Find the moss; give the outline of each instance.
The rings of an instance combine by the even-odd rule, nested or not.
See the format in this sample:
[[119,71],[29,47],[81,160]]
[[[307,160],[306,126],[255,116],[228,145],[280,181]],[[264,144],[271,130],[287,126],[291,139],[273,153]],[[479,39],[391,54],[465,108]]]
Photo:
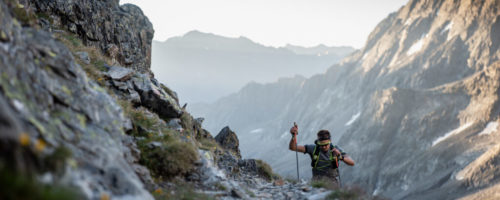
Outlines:
[[29,177],[11,170],[8,170],[4,168],[0,168],[0,199],[8,200],[23,199],[55,200],[59,199],[63,200],[70,199],[84,199],[79,193],[72,189],[59,185],[48,185],[40,183],[33,177]]
[[79,122],[81,127],[82,127],[84,130],[86,126],[86,122],[87,120],[85,116],[81,114],[77,114],[76,117],[77,118]]
[[37,19],[37,18],[33,11],[28,9],[27,7],[22,4],[20,4],[17,0],[13,0],[8,2],[8,6],[10,7],[10,10],[14,18],[21,22],[23,26],[35,26]]
[[28,116],[28,121],[35,126],[38,131],[42,134],[46,133],[46,131],[44,127],[35,117],[31,116],[29,118]]
[[63,85],[62,84],[61,89],[62,91],[69,96],[73,95],[72,94],[71,90],[69,90],[67,86]]

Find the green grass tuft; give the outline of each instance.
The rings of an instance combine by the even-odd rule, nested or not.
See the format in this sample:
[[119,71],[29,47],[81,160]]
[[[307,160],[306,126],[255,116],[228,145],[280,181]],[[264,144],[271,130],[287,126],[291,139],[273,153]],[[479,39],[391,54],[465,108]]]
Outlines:
[[51,200],[84,199],[76,190],[58,185],[49,185],[38,182],[35,178],[26,176],[20,173],[18,173],[2,168],[0,170],[0,199],[6,200],[27,199]]
[[281,177],[279,175],[275,174],[270,166],[270,165],[265,162],[261,160],[256,160],[257,167],[258,171],[258,174],[267,180],[270,181],[277,179],[281,179]]

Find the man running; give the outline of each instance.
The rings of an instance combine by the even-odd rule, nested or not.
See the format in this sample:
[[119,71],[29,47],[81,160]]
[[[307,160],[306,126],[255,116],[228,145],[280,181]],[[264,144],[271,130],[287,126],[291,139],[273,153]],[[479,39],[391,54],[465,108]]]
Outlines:
[[348,165],[354,166],[354,160],[348,156],[345,152],[335,145],[331,144],[331,138],[329,130],[320,130],[317,134],[317,139],[314,144],[305,145],[305,146],[300,145],[296,145],[296,136],[298,133],[298,128],[295,124],[290,130],[290,132],[293,136],[289,144],[289,148],[290,150],[309,154],[312,160],[311,164],[312,168],[313,180],[325,178],[332,180],[334,185],[339,186],[339,175],[338,168],[341,160]]

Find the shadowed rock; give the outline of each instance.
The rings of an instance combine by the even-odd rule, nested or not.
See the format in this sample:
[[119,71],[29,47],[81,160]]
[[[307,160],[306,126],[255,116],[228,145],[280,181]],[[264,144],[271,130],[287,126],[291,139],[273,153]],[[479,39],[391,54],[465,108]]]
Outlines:
[[215,139],[222,147],[235,153],[235,155],[239,158],[241,158],[241,155],[239,149],[239,141],[236,134],[227,126],[223,128],[215,138]]

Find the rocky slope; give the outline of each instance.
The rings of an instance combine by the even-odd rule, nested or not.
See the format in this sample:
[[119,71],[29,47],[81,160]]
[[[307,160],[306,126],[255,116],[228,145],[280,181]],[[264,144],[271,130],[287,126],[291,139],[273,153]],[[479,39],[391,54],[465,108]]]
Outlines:
[[211,102],[236,91],[249,82],[253,81],[263,83],[276,81],[279,77],[292,76],[297,74],[308,77],[323,72],[333,63],[338,63],[340,59],[354,51],[352,47],[332,47],[320,46],[309,48],[294,46],[289,46],[277,48],[264,46],[244,37],[234,38],[229,38],[197,31],[192,31],[180,37],[171,38],[163,42],[153,41],[153,57],[152,70],[156,73],[159,80],[179,92],[182,102],[194,103],[205,102]]
[[149,64],[153,31],[152,26],[139,8],[129,4],[120,6],[117,1],[31,1],[1,0],[0,8],[0,199],[211,199],[313,199],[353,196],[368,199],[373,198],[356,190],[336,190],[314,187],[304,181],[296,183],[286,181],[275,175],[264,161],[252,159],[241,159],[236,134],[226,127],[214,139],[210,133],[201,127],[202,119],[195,119],[180,106],[176,93],[157,81],[151,72]]
[[[492,192],[498,185],[498,166],[494,165],[499,155],[495,149],[498,144],[499,89],[498,80],[500,49],[499,33],[500,27],[499,1],[444,1],[412,0],[406,5],[380,22],[370,35],[364,48],[345,59],[340,64],[332,66],[325,74],[312,77],[299,84],[278,83],[263,87],[257,92],[244,89],[235,95],[224,98],[205,110],[192,110],[196,114],[207,118],[205,123],[208,130],[221,128],[220,119],[234,128],[241,139],[243,157],[255,157],[267,160],[280,174],[294,175],[294,154],[286,149],[290,137],[287,132],[295,120],[300,126],[299,142],[312,143],[318,129],[330,129],[334,134],[333,139],[357,161],[355,168],[343,167],[341,172],[344,183],[359,185],[370,192],[397,199],[417,199],[494,198],[496,194]],[[267,121],[256,119],[254,110],[273,110],[276,102],[265,105],[253,104],[238,97],[250,96],[254,99],[267,97],[271,93],[286,96],[288,100],[280,99],[282,112],[271,112],[271,118],[267,119],[267,111],[258,115]],[[302,174],[310,173],[309,158],[303,157]],[[286,88],[277,93],[268,88]],[[230,111],[239,110],[244,106],[249,107],[237,113]],[[258,149],[253,143],[260,141]],[[261,153],[262,149],[267,149],[266,153]]]

